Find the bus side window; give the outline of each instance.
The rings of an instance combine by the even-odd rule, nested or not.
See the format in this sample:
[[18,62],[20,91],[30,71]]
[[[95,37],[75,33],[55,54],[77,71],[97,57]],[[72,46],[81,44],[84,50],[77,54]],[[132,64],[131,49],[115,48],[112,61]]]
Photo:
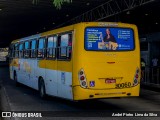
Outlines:
[[30,46],[29,41],[26,41],[24,45],[24,56],[25,58],[29,58],[30,52],[29,48],[30,50]]
[[31,45],[31,58],[36,58],[36,40],[32,40],[31,43],[30,47]]
[[41,38],[38,40],[38,44],[37,57],[40,58],[44,58],[45,56],[45,38]]
[[14,47],[14,57],[17,58],[19,57],[19,49],[18,48],[19,44],[17,42]]
[[56,57],[56,53],[57,41],[57,37],[55,36],[50,36],[52,37],[48,37],[47,46],[47,58],[51,58],[55,59]]
[[19,58],[23,58],[23,43],[20,43],[19,48]]
[[59,51],[58,49],[59,54],[59,58],[62,59],[70,59],[71,58],[72,46],[72,34],[71,34],[67,33],[69,34],[64,34],[60,36],[59,43]]

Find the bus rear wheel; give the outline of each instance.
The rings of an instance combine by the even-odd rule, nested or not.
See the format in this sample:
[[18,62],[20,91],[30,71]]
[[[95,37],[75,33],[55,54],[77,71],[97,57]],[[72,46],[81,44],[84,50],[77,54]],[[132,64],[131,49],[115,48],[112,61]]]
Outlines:
[[44,99],[46,96],[45,86],[43,78],[40,78],[39,87],[39,91],[40,97]]

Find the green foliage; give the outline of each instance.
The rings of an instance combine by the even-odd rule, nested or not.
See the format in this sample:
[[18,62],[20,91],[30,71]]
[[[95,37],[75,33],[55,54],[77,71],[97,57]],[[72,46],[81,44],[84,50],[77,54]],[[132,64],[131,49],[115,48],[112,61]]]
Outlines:
[[61,7],[65,1],[66,2],[69,3],[73,1],[71,0],[53,0],[53,4],[54,4],[56,8],[61,9]]
[[40,0],[32,0],[32,4],[37,4],[39,1]]
[[[67,3],[71,3],[73,1],[71,0],[52,0],[52,1],[54,5],[57,9],[61,9],[61,6],[64,5],[62,4],[66,2]],[[41,0],[32,0],[32,4],[36,4]]]

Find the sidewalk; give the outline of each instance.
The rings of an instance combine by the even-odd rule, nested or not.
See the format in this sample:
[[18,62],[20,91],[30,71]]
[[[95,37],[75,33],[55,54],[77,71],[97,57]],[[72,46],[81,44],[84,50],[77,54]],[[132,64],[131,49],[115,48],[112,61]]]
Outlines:
[[141,83],[141,88],[142,88],[154,91],[160,92],[160,85],[153,84],[149,83]]

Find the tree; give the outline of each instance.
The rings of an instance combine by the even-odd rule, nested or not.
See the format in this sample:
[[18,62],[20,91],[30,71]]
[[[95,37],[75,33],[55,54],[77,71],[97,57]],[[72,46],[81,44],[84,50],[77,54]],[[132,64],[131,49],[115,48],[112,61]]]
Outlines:
[[[52,1],[54,5],[57,9],[61,9],[61,6],[64,5],[62,4],[66,2],[67,3],[71,3],[73,1],[71,0],[52,0]],[[32,0],[32,4],[39,4],[37,3],[41,0]]]

